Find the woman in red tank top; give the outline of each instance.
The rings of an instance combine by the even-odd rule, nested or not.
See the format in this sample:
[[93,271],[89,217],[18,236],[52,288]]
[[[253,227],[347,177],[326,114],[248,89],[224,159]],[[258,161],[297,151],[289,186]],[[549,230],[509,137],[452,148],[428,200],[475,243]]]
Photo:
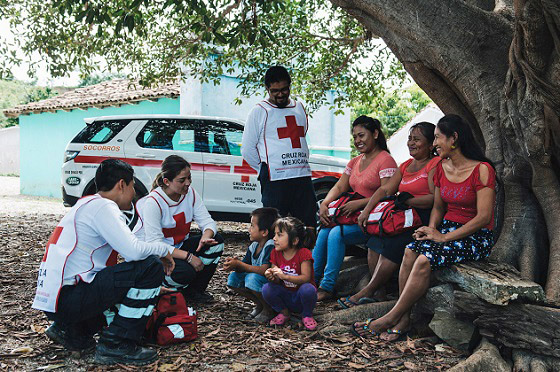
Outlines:
[[430,217],[429,225],[418,228],[414,234],[415,241],[408,244],[400,270],[399,279],[400,297],[393,309],[381,318],[355,323],[352,331],[361,335],[382,335],[382,339],[389,341],[400,340],[410,327],[410,309],[428,290],[430,282],[430,274],[432,270],[468,260],[479,260],[487,257],[493,245],[493,215],[495,200],[495,170],[476,143],[468,125],[458,115],[446,115],[438,122],[435,132],[434,147],[443,160],[437,167],[434,176],[434,205]]

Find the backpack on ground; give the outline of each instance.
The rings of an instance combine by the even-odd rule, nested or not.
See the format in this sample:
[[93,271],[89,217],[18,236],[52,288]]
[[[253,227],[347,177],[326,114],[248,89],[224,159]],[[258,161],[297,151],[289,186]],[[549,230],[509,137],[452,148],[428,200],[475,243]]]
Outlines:
[[196,311],[192,308],[187,306],[183,295],[179,292],[172,292],[159,296],[157,304],[146,326],[145,337],[148,341],[156,343],[163,346],[178,343],[194,340],[198,337],[197,328],[197,318]]

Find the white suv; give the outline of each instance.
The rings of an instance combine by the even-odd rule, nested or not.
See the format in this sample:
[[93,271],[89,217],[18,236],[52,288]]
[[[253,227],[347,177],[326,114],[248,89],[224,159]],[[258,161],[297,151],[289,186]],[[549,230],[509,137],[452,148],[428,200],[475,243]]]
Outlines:
[[[162,161],[171,154],[180,155],[191,164],[193,186],[202,197],[207,208],[216,219],[222,220],[247,221],[249,212],[261,206],[260,186],[256,172],[242,159],[240,149],[243,130],[243,123],[233,119],[224,118],[170,115],[131,115],[125,116],[99,117],[85,120],[87,125],[67,146],[62,171],[62,191],[65,205],[71,206],[82,196],[95,193],[94,174],[100,162],[108,158],[118,158],[132,165],[135,172],[135,181],[137,197],[145,196],[151,188],[152,181],[160,169]],[[313,180],[318,200],[322,200],[343,172],[347,161],[333,157],[311,154],[310,159]]]

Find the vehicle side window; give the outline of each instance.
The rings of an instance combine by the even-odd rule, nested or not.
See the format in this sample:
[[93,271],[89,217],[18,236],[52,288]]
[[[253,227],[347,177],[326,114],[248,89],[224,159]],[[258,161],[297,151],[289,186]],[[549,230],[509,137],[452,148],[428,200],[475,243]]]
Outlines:
[[196,119],[196,120],[156,119],[152,119],[147,122],[139,133],[136,139],[139,146],[147,148],[211,153],[214,154],[235,155],[239,156],[241,154],[240,149],[243,127],[237,124],[221,121]]
[[241,147],[243,131],[241,130],[229,130],[225,132],[225,136],[229,150],[231,155],[240,156],[241,156]]
[[112,121],[96,121],[86,126],[71,142],[74,143],[95,143],[101,144],[109,142],[112,139],[125,127],[129,124],[131,120],[116,120]]
[[163,119],[152,119],[147,122],[139,133],[136,139],[139,146],[146,148],[170,150],[191,151],[195,151],[195,133],[194,122],[187,120]]
[[206,137],[208,145],[208,152],[215,154],[233,155],[240,156],[241,154],[240,148],[243,129],[241,125],[224,121],[212,121],[208,120],[200,127],[204,128],[203,133]]

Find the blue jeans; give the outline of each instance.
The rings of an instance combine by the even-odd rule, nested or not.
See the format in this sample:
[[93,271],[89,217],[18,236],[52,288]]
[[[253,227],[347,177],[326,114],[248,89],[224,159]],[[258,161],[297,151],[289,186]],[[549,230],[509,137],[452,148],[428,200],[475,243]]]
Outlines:
[[333,290],[339,274],[340,268],[345,256],[345,245],[360,244],[366,243],[370,235],[364,234],[357,224],[352,225],[338,225],[332,228],[322,228],[319,233],[312,254],[314,261],[314,267],[315,281],[321,289],[331,292]]
[[263,276],[255,273],[239,272],[233,271],[228,275],[227,286],[235,288],[246,288],[256,292],[261,292],[264,284],[268,283],[268,280]]

